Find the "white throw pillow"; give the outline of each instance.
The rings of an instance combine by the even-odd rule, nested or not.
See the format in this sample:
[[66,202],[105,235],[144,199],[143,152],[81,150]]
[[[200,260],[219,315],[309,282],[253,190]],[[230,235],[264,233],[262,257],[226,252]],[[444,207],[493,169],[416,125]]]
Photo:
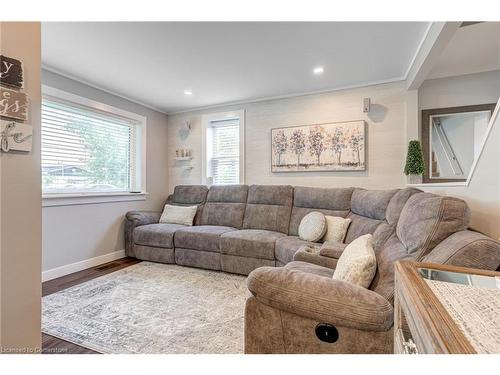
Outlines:
[[179,224],[189,226],[193,226],[193,221],[197,211],[197,206],[177,206],[165,204],[164,209],[159,221],[160,223]]
[[307,241],[316,242],[320,240],[324,235],[327,229],[325,215],[320,212],[311,212],[303,217],[300,223],[298,230],[298,234],[300,239]]
[[327,229],[326,233],[323,238],[323,241],[342,242],[344,241],[348,228],[352,220],[349,218],[345,218],[334,216],[325,216],[326,221],[327,225]]
[[375,275],[377,267],[376,257],[373,248],[373,240],[371,234],[367,234],[357,238],[349,244],[347,246],[340,257],[333,275],[333,278],[339,280],[355,284],[367,288],[369,287]]

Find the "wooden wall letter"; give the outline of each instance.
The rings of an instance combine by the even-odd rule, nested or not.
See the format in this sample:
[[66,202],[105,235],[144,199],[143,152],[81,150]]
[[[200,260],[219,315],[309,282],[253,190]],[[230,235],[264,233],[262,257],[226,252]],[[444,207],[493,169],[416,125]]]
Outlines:
[[23,88],[23,70],[21,61],[6,56],[0,55],[0,83],[2,84],[11,86],[19,88]]
[[23,121],[27,120],[27,98],[26,94],[16,91],[2,87],[0,87],[0,116],[14,119],[23,120]]

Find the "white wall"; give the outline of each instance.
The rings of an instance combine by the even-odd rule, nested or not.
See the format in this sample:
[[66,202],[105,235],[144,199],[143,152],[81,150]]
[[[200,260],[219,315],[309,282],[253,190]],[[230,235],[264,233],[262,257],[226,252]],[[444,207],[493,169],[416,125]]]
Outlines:
[[[480,159],[469,187],[451,187],[427,186],[419,187],[423,190],[440,194],[457,196],[466,200],[472,210],[471,227],[500,240],[500,120],[498,117]],[[419,90],[419,109],[426,109],[492,103],[497,102],[500,97],[500,71],[493,71],[456,77],[452,77],[425,81]]]
[[[283,184],[317,186],[358,186],[370,188],[387,188],[402,187],[406,182],[403,171],[406,148],[407,93],[403,82],[366,87],[298,97],[243,104],[171,115],[168,116],[168,143],[169,187],[170,192],[177,184],[201,184],[201,135],[201,116],[205,114],[240,109],[246,109],[246,184]],[[367,123],[368,152],[367,172],[315,172],[271,173],[270,168],[270,128],[334,122],[351,121],[364,119]],[[180,168],[183,163],[174,161],[175,151],[179,148],[192,148],[194,169],[187,171]],[[362,113],[362,100],[365,96],[372,99],[372,111],[368,114]],[[187,137],[182,134],[181,127],[185,120],[192,122],[192,132]]]
[[[167,119],[166,115],[59,75],[43,69],[42,74],[43,84],[132,112],[142,115],[147,117],[147,177],[146,186],[149,196],[146,201],[120,202],[66,206],[43,207],[43,271],[49,270],[100,256],[105,256],[124,249],[124,214],[130,210],[157,210],[161,208],[168,194],[167,175]],[[110,259],[110,255],[101,259]]]
[[27,353],[39,351],[41,346],[40,320],[41,316],[41,284],[40,280],[42,231],[41,226],[41,187],[40,162],[40,22],[0,22],[0,54],[21,60],[24,66],[25,87],[21,90],[28,95],[29,124],[33,127],[33,147],[31,152],[27,153],[12,152],[0,154],[0,334],[0,344],[1,352],[14,352]]

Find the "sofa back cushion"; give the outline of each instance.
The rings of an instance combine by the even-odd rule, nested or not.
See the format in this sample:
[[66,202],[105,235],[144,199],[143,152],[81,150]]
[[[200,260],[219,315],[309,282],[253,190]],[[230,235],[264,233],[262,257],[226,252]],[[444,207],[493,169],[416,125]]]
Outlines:
[[247,204],[245,210],[243,225],[243,229],[259,229],[279,232],[287,234],[289,225],[293,198],[293,187],[288,185],[251,185],[248,190],[248,195]]
[[208,191],[207,187],[203,185],[177,185],[174,190],[174,192],[172,195],[172,203],[183,205],[188,205],[203,204],[206,199]]
[[352,221],[349,227],[346,237],[345,242],[349,243],[361,236],[367,234],[374,234],[377,228],[385,221],[387,208],[393,196],[399,191],[398,189],[390,190],[368,190],[356,188],[352,193],[351,202],[351,211],[348,216]]
[[289,235],[298,236],[298,228],[303,217],[309,213],[314,211],[318,211],[330,216],[335,216],[346,217],[349,213],[353,188],[327,188],[305,187],[294,187],[294,193],[293,204],[290,221],[289,230]]
[[204,207],[201,219],[201,225],[213,225],[234,227],[239,229],[242,228],[248,192],[248,185],[226,185],[224,186],[214,186],[210,187]]
[[169,196],[164,204],[186,206],[190,206],[197,205],[198,207],[197,213],[194,220],[194,225],[200,225],[201,217],[203,206],[207,197],[208,189],[205,185],[177,185],[174,190],[174,193]]

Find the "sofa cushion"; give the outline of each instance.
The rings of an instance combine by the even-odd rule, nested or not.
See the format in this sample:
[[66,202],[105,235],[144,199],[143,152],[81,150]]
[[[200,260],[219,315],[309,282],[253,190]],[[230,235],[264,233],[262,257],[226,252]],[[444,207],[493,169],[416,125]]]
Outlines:
[[365,288],[369,287],[375,275],[377,263],[373,247],[373,239],[371,234],[366,234],[366,235],[359,237],[347,246],[338,260],[333,277],[335,279],[347,282],[361,286]]
[[429,193],[418,193],[410,197],[403,209],[396,227],[396,231],[397,235],[407,250],[408,254],[415,254],[417,260],[421,260],[439,243],[454,233],[466,229],[468,225],[470,216],[470,211],[465,201],[457,198],[436,195]]
[[275,260],[275,243],[278,239],[286,236],[285,234],[266,230],[252,229],[245,229],[222,234],[220,241],[220,249],[222,254],[226,254],[247,257]]
[[185,225],[188,226],[192,226],[194,218],[197,212],[197,206],[180,206],[165,204],[163,212],[159,220],[160,223],[175,224]]
[[309,213],[315,211],[321,212],[326,215],[345,217],[349,212],[350,208],[351,196],[354,188],[327,188],[305,187],[294,187],[294,194],[293,207],[292,209],[289,228],[289,234],[294,236],[298,235],[298,228],[303,217]]
[[194,225],[201,225],[201,220],[202,210],[207,196],[208,188],[203,185],[179,185],[175,187],[173,194],[169,195],[165,203],[166,204],[173,205],[188,206],[197,205],[198,207],[196,215],[194,221]]
[[373,234],[376,230],[383,222],[385,221],[359,215],[355,213],[351,212],[347,217],[351,219],[351,223],[348,228],[346,236],[344,242],[349,243],[353,241],[359,237],[366,234]]
[[182,228],[186,228],[185,226],[177,224],[169,224],[157,223],[155,224],[151,224],[139,226],[134,229],[133,236],[135,244],[149,246],[167,248],[174,248],[174,243],[173,241],[174,237],[174,233],[178,230]]
[[213,225],[228,226],[237,228],[241,228],[245,211],[248,189],[248,185],[228,185],[224,186],[212,186],[208,193],[207,200],[204,206],[201,221],[201,225]]
[[322,244],[311,242],[305,241],[296,236],[288,236],[277,239],[275,246],[275,256],[277,260],[284,264],[291,262],[296,252],[304,246],[311,246],[319,248]]
[[362,216],[378,220],[384,220],[386,216],[386,211],[391,199],[398,191],[398,189],[390,190],[367,190],[358,188],[353,191],[351,202],[351,211],[356,214]]
[[229,232],[236,231],[235,228],[224,226],[218,226],[200,225],[202,226],[185,227],[176,231],[174,243],[176,248],[192,249],[206,251],[219,252],[219,239],[222,234]]
[[201,204],[205,202],[207,196],[208,188],[203,185],[177,185],[174,189],[174,193],[172,194],[171,201],[173,203],[184,205],[188,205]]
[[247,203],[244,216],[243,229],[258,229],[283,233],[287,234],[290,218],[291,209],[293,198],[293,187],[286,185],[253,185],[249,187]]
[[347,232],[349,226],[352,220],[352,219],[348,218],[344,218],[336,216],[329,216],[325,216],[327,225],[327,229],[322,241],[344,242]]
[[325,234],[327,230],[327,224],[326,220],[325,215],[319,212],[315,211],[304,216],[299,227],[299,238],[306,241],[316,242],[322,239]]
[[334,270],[330,268],[324,267],[318,265],[305,262],[298,261],[294,261],[284,266],[287,270],[293,270],[306,273],[329,278],[333,278]]

